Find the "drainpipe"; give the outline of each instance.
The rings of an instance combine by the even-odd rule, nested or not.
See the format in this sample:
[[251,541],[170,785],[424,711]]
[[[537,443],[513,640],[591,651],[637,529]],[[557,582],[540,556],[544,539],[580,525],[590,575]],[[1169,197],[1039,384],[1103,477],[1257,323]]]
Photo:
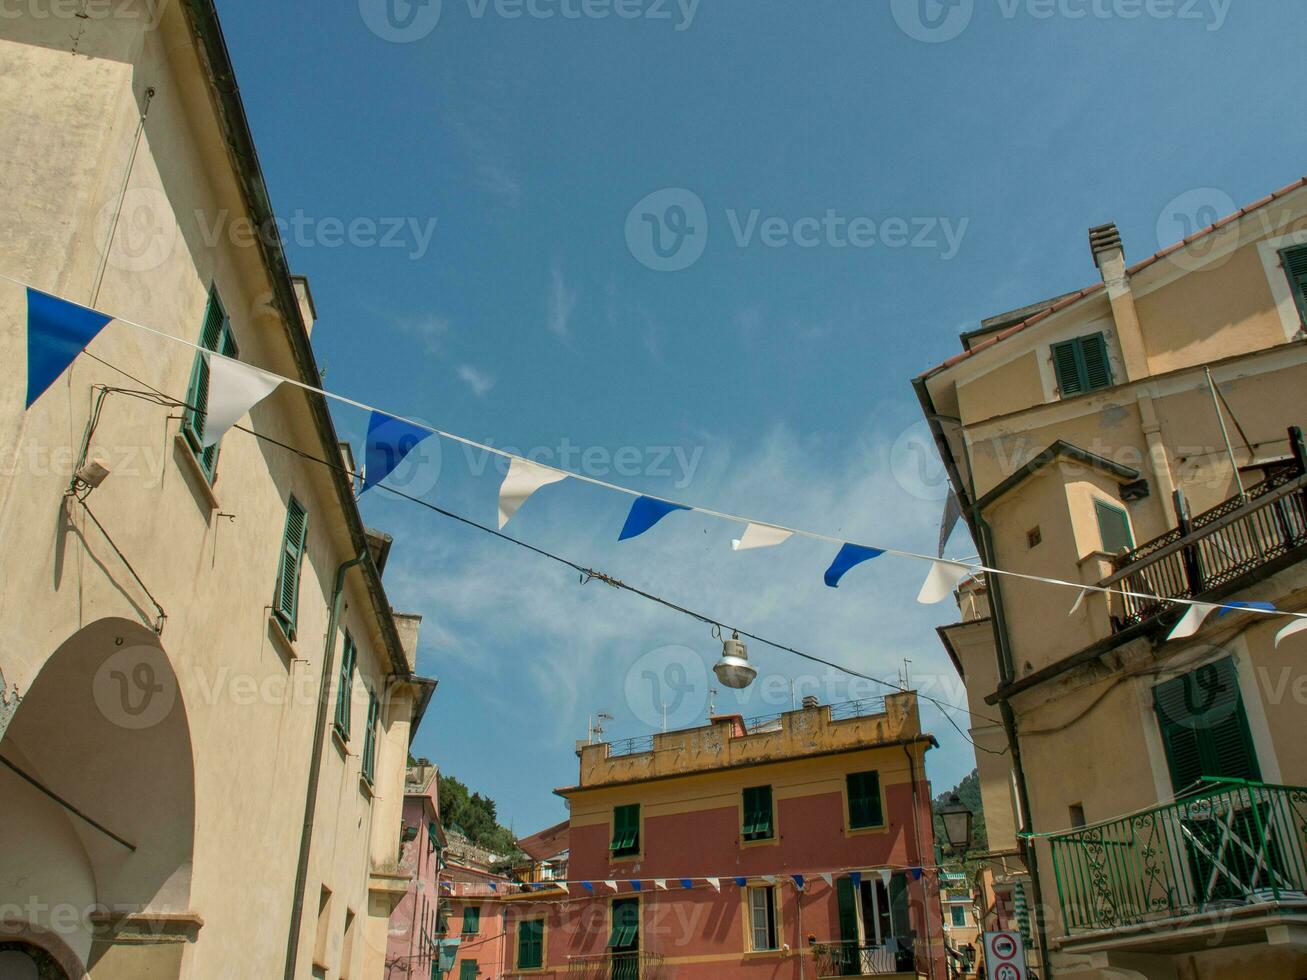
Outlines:
[[299,850],[294,895],[288,937],[284,976],[285,980],[294,980],[299,946],[309,862],[316,810],[316,800],[320,779],[320,768],[326,730],[331,678],[334,667],[335,643],[343,601],[345,578],[348,571],[368,559],[369,554],[365,548],[358,556],[343,563],[336,571],[324,650],[318,705],[305,800],[304,819]]
[[912,751],[912,743],[904,743],[902,747],[908,760],[912,791],[913,828],[917,867],[924,871],[918,881],[921,889],[923,922],[928,972],[930,979],[934,980],[934,965],[931,935],[930,913],[922,856],[920,818],[920,804],[916,766]]

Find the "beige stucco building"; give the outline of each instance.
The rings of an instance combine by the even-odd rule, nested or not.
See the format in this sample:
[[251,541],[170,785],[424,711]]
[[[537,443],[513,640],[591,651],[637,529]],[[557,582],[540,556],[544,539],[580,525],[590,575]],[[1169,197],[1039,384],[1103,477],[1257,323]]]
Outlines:
[[[324,400],[285,384],[207,454],[198,447],[203,420],[179,405],[205,402],[194,350],[115,321],[29,409],[24,411],[27,308],[23,289],[0,278],[0,283],[0,576],[0,687],[0,975],[83,978],[380,978],[389,911],[406,886],[396,867],[407,746],[435,685],[414,675],[418,617],[393,614],[380,579],[390,538],[364,529]],[[308,383],[321,385],[308,337],[315,314],[307,283],[292,277],[276,235],[205,234],[220,222],[269,227],[269,203],[211,1],[13,5],[0,20],[0,158],[5,204],[0,211],[0,275]],[[100,460],[108,478],[73,481],[81,463]]]
[[964,352],[916,380],[916,390],[985,562],[1011,572],[1116,590],[1112,595],[1003,575],[960,589],[961,622],[940,632],[967,685],[991,845],[999,852],[1025,850],[1016,831],[1029,831],[1043,932],[1057,976],[1296,978],[1307,972],[1307,791],[1307,756],[1301,739],[1307,632],[1275,641],[1290,619],[1251,611],[1212,612],[1194,636],[1168,638],[1188,607],[1173,600],[1270,603],[1288,613],[1307,608],[1307,491],[1301,435],[1289,429],[1307,424],[1307,186],[1301,180],[1146,261],[1128,267],[1115,226],[1091,229],[1089,246],[1101,279],[1085,289],[994,318],[963,338]]

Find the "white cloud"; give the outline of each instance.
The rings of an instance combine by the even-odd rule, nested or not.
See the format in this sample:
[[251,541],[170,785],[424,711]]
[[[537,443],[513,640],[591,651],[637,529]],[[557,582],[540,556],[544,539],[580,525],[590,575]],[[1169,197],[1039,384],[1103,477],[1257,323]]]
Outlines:
[[450,320],[434,316],[397,318],[395,324],[404,333],[418,340],[430,354],[439,354],[450,329]]
[[556,258],[551,267],[551,282],[547,303],[546,324],[548,329],[557,336],[564,339],[570,338],[570,324],[577,303],[578,292],[568,287],[559,261]]
[[483,397],[497,384],[495,378],[471,365],[465,364],[459,366],[457,370],[458,377],[467,384],[476,396]]

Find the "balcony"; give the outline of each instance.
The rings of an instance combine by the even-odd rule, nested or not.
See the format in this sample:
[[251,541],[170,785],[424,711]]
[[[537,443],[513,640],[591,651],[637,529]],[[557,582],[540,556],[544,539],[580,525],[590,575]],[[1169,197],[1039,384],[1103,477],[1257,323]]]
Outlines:
[[1307,555],[1307,476],[1301,461],[1291,460],[1272,472],[1264,482],[1206,512],[1190,518],[1185,512],[1182,497],[1176,496],[1179,527],[1113,560],[1113,573],[1097,585],[1125,592],[1111,596],[1113,632],[1120,633],[1182,608],[1175,600],[1200,600],[1217,592],[1229,594]]
[[816,967],[816,977],[823,978],[871,976],[917,976],[918,948],[912,939],[901,940],[892,938],[882,945],[849,941],[817,943],[812,946]]
[[1279,940],[1274,930],[1300,929],[1307,915],[1307,788],[1223,780],[1205,780],[1213,787],[1176,802],[1050,838],[1052,862],[1065,932],[1062,948],[1154,947],[1181,952],[1189,942],[1193,949]]
[[654,980],[671,974],[665,970],[663,955],[649,952],[616,952],[591,956],[575,956],[569,958],[567,976],[572,980]]

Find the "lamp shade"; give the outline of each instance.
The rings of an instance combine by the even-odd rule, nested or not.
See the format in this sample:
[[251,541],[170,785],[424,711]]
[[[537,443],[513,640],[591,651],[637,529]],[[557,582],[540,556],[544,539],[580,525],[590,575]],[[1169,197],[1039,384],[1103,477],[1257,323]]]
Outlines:
[[731,638],[724,641],[722,657],[714,667],[714,672],[720,683],[729,688],[740,689],[748,687],[756,677],[756,670],[749,664],[746,644],[739,640],[737,632]]
[[972,811],[962,803],[958,795],[954,792],[942,807],[938,809],[950,847],[956,852],[963,852],[970,848],[974,815]]

